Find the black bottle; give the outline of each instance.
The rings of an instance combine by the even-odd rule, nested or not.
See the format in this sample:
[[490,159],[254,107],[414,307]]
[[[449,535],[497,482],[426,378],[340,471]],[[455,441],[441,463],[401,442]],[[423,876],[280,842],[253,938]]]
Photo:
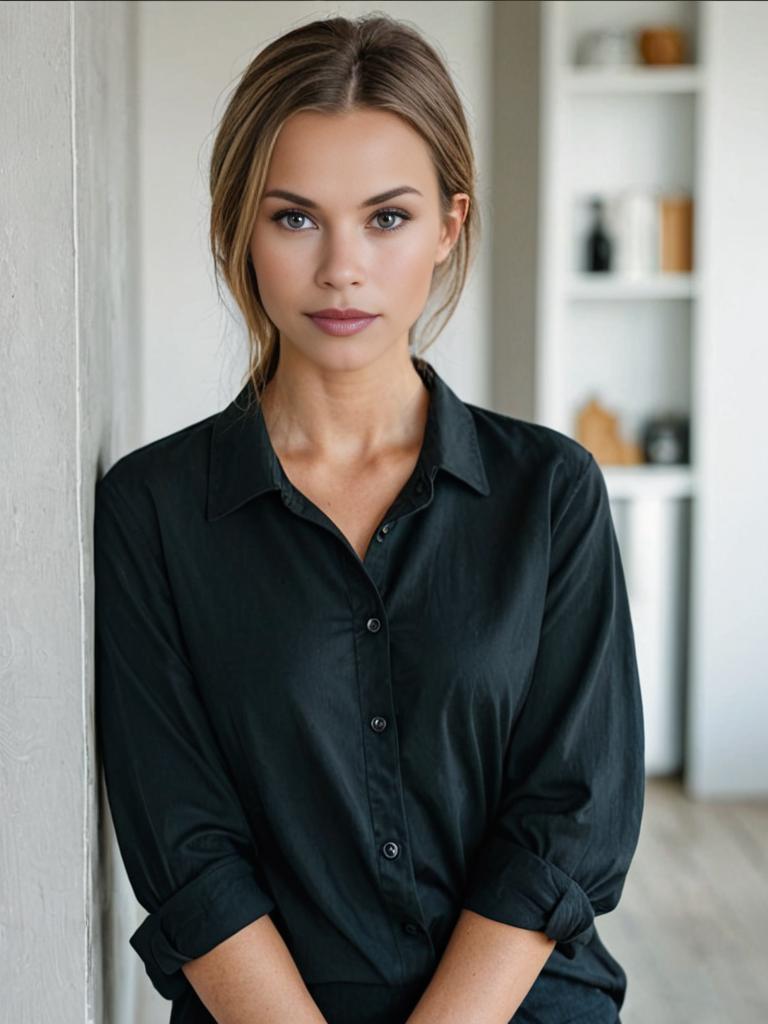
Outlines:
[[612,242],[606,231],[603,218],[604,206],[603,199],[595,198],[589,201],[592,212],[592,225],[586,240],[586,272],[606,272],[611,270]]

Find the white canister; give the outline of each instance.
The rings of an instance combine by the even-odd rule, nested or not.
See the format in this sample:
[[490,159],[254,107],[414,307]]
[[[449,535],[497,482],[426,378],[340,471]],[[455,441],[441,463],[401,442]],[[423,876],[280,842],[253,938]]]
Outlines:
[[615,197],[612,206],[612,222],[615,244],[615,260],[614,265],[617,275],[632,279],[646,278],[659,272],[659,227],[658,204],[655,192],[640,188],[628,188]]

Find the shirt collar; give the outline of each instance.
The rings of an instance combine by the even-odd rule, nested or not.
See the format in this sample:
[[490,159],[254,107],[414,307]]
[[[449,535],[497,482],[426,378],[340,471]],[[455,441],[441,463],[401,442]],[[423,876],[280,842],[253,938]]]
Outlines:
[[[250,379],[232,402],[215,417],[212,431],[208,483],[207,519],[212,520],[229,513],[250,499],[270,490],[283,490],[290,487],[271,443],[258,402],[254,398]],[[440,467],[469,485],[480,494],[489,495],[490,489],[478,441],[473,413],[424,357],[412,356],[412,362],[431,394],[427,423],[419,462],[432,479]]]

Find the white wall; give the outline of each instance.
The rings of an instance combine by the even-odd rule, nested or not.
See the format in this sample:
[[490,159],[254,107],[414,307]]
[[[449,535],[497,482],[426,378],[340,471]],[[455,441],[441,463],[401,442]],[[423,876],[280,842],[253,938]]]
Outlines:
[[698,796],[768,795],[768,534],[764,520],[768,502],[766,390],[768,383],[768,330],[766,326],[766,286],[768,270],[768,3],[732,2],[705,3],[711,83],[703,126],[703,196],[702,251],[706,253],[701,306],[701,368],[697,393],[700,451],[694,454],[701,466],[693,541],[693,646],[688,728],[690,792]]
[[488,248],[490,241],[490,217],[484,206],[489,195],[490,45],[490,5],[486,3],[413,3],[183,2],[142,2],[139,6],[139,54],[141,235],[144,437],[148,441],[202,418],[231,401],[247,366],[246,340],[239,323],[221,309],[214,286],[212,263],[207,250],[208,209],[207,168],[215,127],[238,76],[253,57],[271,39],[294,26],[334,12],[351,17],[376,9],[415,23],[446,56],[466,106],[475,137],[480,179],[481,216],[486,223],[486,239],[454,320],[428,352],[428,357],[467,401],[485,402],[490,388],[490,338]]
[[[0,394],[0,564],[3,573],[0,594],[0,805],[3,809],[0,836],[0,989],[4,1022],[105,1022],[103,917],[112,899],[99,840],[99,779],[93,713],[91,540],[94,485],[99,466],[136,440],[128,405],[112,404],[112,347],[131,353],[125,340],[136,331],[133,222],[128,216],[134,179],[132,125],[133,8],[127,3],[9,3],[0,4],[0,65],[3,85],[0,109],[0,232],[2,375]],[[131,356],[117,364],[126,372]]]

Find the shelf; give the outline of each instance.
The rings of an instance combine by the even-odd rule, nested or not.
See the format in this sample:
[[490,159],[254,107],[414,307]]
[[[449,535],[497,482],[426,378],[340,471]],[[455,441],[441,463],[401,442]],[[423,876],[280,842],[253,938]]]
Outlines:
[[[727,119],[711,116],[710,92],[731,94],[732,83],[711,80],[712,33],[709,24],[730,25],[725,5],[671,0],[606,3],[602,0],[549,0],[540,7],[542,33],[540,88],[519,96],[519,80],[511,74],[503,108],[511,110],[498,177],[511,189],[520,180],[510,235],[518,259],[521,229],[531,208],[526,183],[541,177],[537,246],[524,239],[536,254],[535,343],[523,364],[517,340],[508,360],[510,381],[518,370],[532,366],[536,391],[533,418],[577,439],[590,430],[580,419],[592,399],[599,405],[594,415],[623,439],[641,445],[648,425],[669,415],[686,428],[692,454],[714,435],[705,412],[724,389],[702,389],[700,378],[714,298],[701,305],[710,283],[698,257],[715,257],[706,207],[713,171],[707,130]],[[682,730],[688,667],[688,618],[696,572],[700,572],[701,539],[694,543],[703,491],[709,501],[711,486],[697,456],[685,464],[599,464],[608,496],[631,608],[646,726],[646,762],[656,770],[683,766],[685,749]],[[590,38],[604,31],[638,43],[641,29],[668,25],[681,30],[686,65],[647,66],[627,50],[626,64],[603,67],[576,63]],[[694,201],[692,263],[662,261],[661,198],[684,192]],[[594,223],[590,200],[601,197],[613,269],[602,273],[588,273],[587,242]],[[526,327],[534,318],[525,306],[527,278],[499,305]],[[519,154],[519,127],[535,119],[542,143],[528,165]],[[658,201],[656,209],[623,207],[621,199],[633,190]],[[632,227],[644,221],[647,214],[648,233],[636,244]],[[722,137],[737,139],[739,125],[731,125]],[[513,54],[518,61],[527,58],[521,42]],[[661,266],[686,266],[686,272],[666,272]],[[748,82],[740,80],[734,92],[743,97]],[[509,15],[510,23],[524,28],[525,20]],[[707,371],[713,379],[726,359]],[[643,266],[643,275],[624,272]]]
[[610,67],[601,68],[589,67],[564,70],[562,76],[563,83],[567,91],[580,94],[625,93],[694,93],[700,90],[702,81],[701,68],[695,65],[682,65],[675,67],[659,67],[643,66],[622,68]]
[[567,286],[568,297],[577,300],[675,299],[694,299],[698,293],[698,283],[695,275],[688,273],[664,273],[637,279],[626,278],[610,273],[579,273],[572,274]]
[[612,465],[600,466],[605,479],[610,498],[685,498],[692,497],[694,493],[694,477],[692,467],[687,464],[666,465],[643,464],[630,466]]

